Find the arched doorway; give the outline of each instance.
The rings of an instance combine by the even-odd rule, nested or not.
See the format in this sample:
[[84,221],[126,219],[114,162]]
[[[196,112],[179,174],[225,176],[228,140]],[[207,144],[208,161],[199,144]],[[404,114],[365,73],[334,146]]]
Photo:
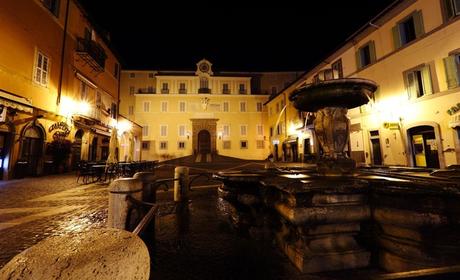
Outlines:
[[16,164],[23,167],[17,169],[19,176],[34,176],[38,175],[38,171],[39,163],[43,155],[44,135],[41,129],[34,125],[33,125],[26,128],[23,133],[21,145],[20,160]]
[[74,141],[72,145],[72,169],[76,169],[77,165],[77,164],[80,160],[81,156],[82,145],[82,141],[84,133],[85,132],[81,129],[79,129],[75,134]]
[[201,130],[198,134],[198,152],[201,153],[210,153],[211,151],[211,137],[209,131],[205,130]]
[[408,134],[410,142],[414,166],[418,167],[439,168],[440,166],[438,151],[438,143],[435,132],[434,127],[427,125],[421,125],[409,129]]

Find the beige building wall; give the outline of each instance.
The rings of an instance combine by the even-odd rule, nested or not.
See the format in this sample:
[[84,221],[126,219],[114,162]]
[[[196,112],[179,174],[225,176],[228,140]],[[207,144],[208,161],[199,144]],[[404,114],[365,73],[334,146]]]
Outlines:
[[[379,86],[373,101],[366,105],[349,111],[348,115],[353,128],[350,137],[350,145],[352,153],[361,154],[365,163],[373,163],[375,150],[372,149],[371,140],[376,142],[375,132],[380,143],[380,149],[383,165],[400,165],[413,166],[417,165],[414,155],[414,144],[409,129],[426,125],[432,127],[436,137],[431,145],[437,152],[440,167],[458,164],[460,160],[458,125],[455,121],[456,115],[447,113],[450,108],[456,107],[460,98],[459,86],[448,87],[445,60],[448,56],[458,54],[460,38],[460,23],[457,16],[447,20],[443,16],[443,1],[431,0],[419,0],[417,1],[401,1],[362,28],[336,52],[323,60],[330,62],[320,64],[309,71],[291,87],[282,93],[288,95],[298,86],[304,83],[311,83],[318,71],[332,68],[332,64],[340,59],[342,63],[344,77],[368,78],[375,81]],[[422,17],[422,34],[414,40],[400,47],[395,46],[394,27],[418,12]],[[407,73],[426,67],[428,75],[423,77],[423,87],[430,87],[432,91],[427,90],[423,96],[419,97],[409,94]],[[356,55],[368,42],[373,42],[375,49],[375,60],[367,66],[358,67]],[[269,102],[266,106],[274,108],[279,101],[279,96]],[[287,110],[295,110],[290,102]],[[275,119],[270,117],[270,124],[274,125]],[[460,68],[457,60],[457,75]]]

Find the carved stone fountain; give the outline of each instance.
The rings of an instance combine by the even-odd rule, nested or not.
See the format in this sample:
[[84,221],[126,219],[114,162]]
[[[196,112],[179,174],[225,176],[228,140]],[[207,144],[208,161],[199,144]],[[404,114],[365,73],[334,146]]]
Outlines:
[[460,263],[460,237],[460,209],[454,201],[460,200],[460,186],[457,181],[422,177],[417,178],[377,169],[367,170],[356,170],[354,161],[344,152],[349,136],[349,121],[346,115],[349,109],[366,104],[372,97],[377,86],[373,81],[362,79],[336,79],[332,80],[321,80],[297,89],[289,98],[296,108],[303,111],[315,112],[314,128],[323,152],[315,169],[289,170],[274,167],[263,170],[220,172],[214,176],[224,182],[219,189],[219,205],[229,213],[237,227],[245,229],[251,234],[260,233],[273,239],[299,270],[309,273],[376,266],[392,272],[443,266]]

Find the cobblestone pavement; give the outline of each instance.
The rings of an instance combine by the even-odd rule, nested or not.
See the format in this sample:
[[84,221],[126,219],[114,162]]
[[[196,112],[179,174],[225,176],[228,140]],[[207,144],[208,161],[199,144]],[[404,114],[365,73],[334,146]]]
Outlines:
[[94,228],[100,228],[106,226],[108,198],[107,193],[107,184],[92,184],[84,185],[76,182],[76,174],[65,174],[34,178],[30,178],[0,182],[0,267],[4,266],[10,259],[20,252],[47,237],[88,230]]
[[[108,199],[107,184],[87,184],[77,183],[75,173],[6,181],[0,181],[0,268],[4,266],[12,257],[47,237],[71,233],[86,231],[90,229],[105,227],[107,218]],[[160,178],[173,178],[175,164],[189,166],[192,174],[229,169],[241,166],[257,166],[261,163],[248,164],[248,162],[236,159],[220,158],[211,164],[195,164],[189,159],[170,161],[155,171]],[[212,184],[212,181],[201,180],[193,184]]]

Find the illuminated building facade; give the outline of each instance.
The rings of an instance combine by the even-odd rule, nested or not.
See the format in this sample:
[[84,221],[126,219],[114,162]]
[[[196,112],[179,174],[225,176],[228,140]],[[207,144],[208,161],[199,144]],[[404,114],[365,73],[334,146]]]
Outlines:
[[[317,79],[320,71],[336,78],[366,78],[375,81],[379,86],[374,99],[366,105],[349,111],[348,115],[351,122],[349,153],[357,162],[380,165],[393,165],[440,168],[460,163],[460,2],[453,0],[402,0],[395,2],[354,34],[337,50],[307,72],[295,82],[277,95],[271,97],[267,104],[269,129],[273,131],[270,138],[271,150],[281,156],[283,143],[289,160],[294,160],[293,156],[298,150],[296,159],[310,158],[319,152],[308,114],[300,113],[288,102],[288,98],[295,88],[304,83],[310,83]],[[282,112],[283,104],[288,104]]]
[[[2,179],[16,177],[40,175],[49,172],[55,162],[56,150],[55,139],[67,144],[66,148],[59,146],[65,154],[70,148],[70,154],[64,158],[62,166],[72,167],[80,160],[102,160],[107,157],[110,134],[110,129],[116,125],[130,131],[119,131],[120,135],[129,132],[129,136],[121,135],[121,139],[140,137],[141,128],[117,115],[120,65],[118,59],[109,46],[109,41],[105,33],[97,31],[78,1],[74,0],[19,0],[0,2],[0,50],[0,154]],[[126,156],[120,153],[121,158]]]
[[264,104],[272,93],[276,93],[300,76],[301,72],[214,72],[211,63],[204,59],[197,63],[196,71],[185,71],[123,70],[121,76],[121,95],[120,112],[143,127],[143,141],[141,147],[143,160],[161,160],[196,155],[198,161],[211,161],[213,154],[217,154],[245,159],[266,159],[269,153],[267,114]]

